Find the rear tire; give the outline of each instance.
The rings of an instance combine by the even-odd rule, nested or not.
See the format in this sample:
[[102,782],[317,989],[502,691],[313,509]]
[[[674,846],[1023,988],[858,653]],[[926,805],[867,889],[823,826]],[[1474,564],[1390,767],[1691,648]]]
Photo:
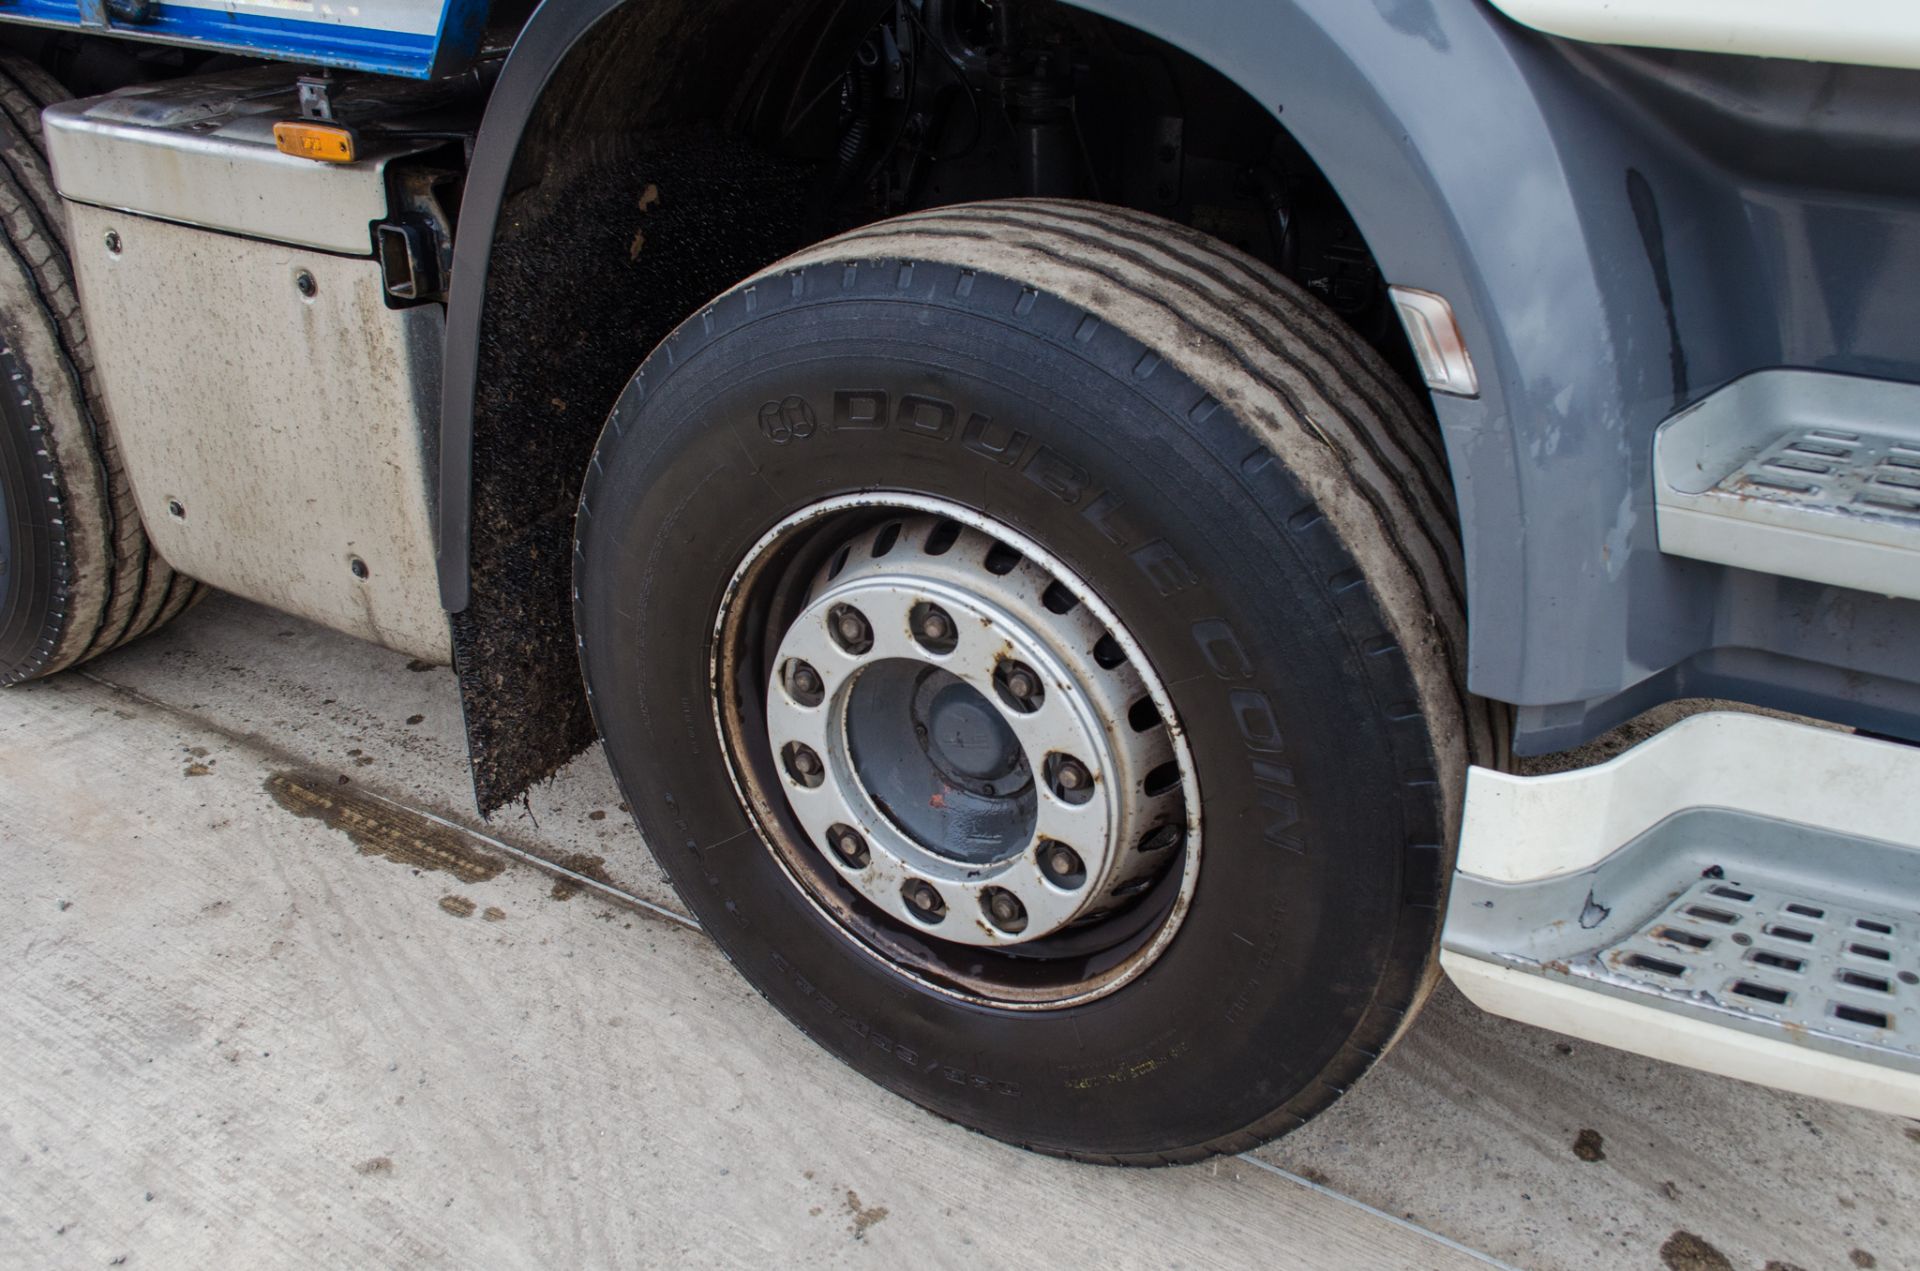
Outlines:
[[[1433,981],[1435,943],[1469,753],[1496,749],[1486,710],[1464,692],[1460,561],[1446,472],[1428,421],[1389,369],[1314,301],[1255,261],[1169,222],[1087,204],[1020,202],[959,207],[883,223],[818,246],[723,296],[646,360],[611,415],[583,488],[574,574],[583,671],[608,756],[640,826],[683,897],[743,973],[796,1024],[868,1077],[951,1119],[1022,1146],[1099,1162],[1158,1165],[1242,1150],[1299,1125],[1347,1089],[1400,1033]],[[1203,805],[1160,883],[1117,917],[1098,909],[1056,940],[994,949],[992,931],[951,940],[862,899],[861,884],[801,822],[806,792],[763,701],[783,691],[777,642],[846,543],[859,550],[849,580],[935,553],[927,516],[942,516],[1043,558],[1073,610],[1107,614],[1168,706],[1132,720],[1187,754]],[[1175,933],[1125,977],[1092,974],[1146,946],[1096,940],[1132,912]],[[1058,961],[1065,990],[1032,990]],[[1190,891],[1165,883],[1198,861]]]
[[0,373],[7,377],[0,399],[0,684],[10,684],[74,665],[155,629],[196,600],[201,587],[160,560],[148,544],[119,455],[97,380],[69,259],[64,211],[53,188],[42,143],[40,110],[66,96],[41,69],[16,57],[0,55]]

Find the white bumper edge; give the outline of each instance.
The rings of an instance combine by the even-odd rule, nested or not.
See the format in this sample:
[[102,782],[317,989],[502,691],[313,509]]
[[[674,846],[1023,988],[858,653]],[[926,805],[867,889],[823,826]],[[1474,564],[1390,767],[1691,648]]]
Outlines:
[[1624,1051],[1754,1083],[1894,1115],[1920,1119],[1920,1076],[1731,1029],[1498,965],[1449,950],[1441,954],[1442,968],[1476,1006],[1490,1013]]
[[1901,68],[1920,68],[1920,5],[1911,0],[1490,0],[1496,7],[1521,24],[1564,37],[1590,42]]

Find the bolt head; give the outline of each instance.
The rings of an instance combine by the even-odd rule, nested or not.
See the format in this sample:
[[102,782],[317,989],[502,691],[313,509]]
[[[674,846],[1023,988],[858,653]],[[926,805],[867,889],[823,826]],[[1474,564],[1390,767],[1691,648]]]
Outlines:
[[839,619],[838,629],[842,637],[849,641],[857,640],[862,632],[862,624],[858,618],[850,614],[845,614]]
[[1081,788],[1087,778],[1083,769],[1076,763],[1069,762],[1061,765],[1058,772],[1058,781],[1063,788],[1071,790]]
[[1015,697],[1024,699],[1032,696],[1035,686],[1032,678],[1024,672],[1015,672],[1009,675],[1007,682],[1008,689]]
[[796,770],[804,774],[810,774],[817,770],[817,761],[812,752],[803,750],[795,754],[793,762]]
[[939,913],[944,906],[938,891],[930,884],[921,880],[914,880],[907,885],[903,894],[910,907],[920,914],[929,916]]
[[870,852],[864,840],[856,831],[846,826],[836,826],[829,831],[829,845],[844,864],[855,869],[864,869],[870,860]]
[[1055,880],[1068,887],[1077,887],[1084,882],[1084,865],[1076,852],[1065,844],[1050,842],[1043,847],[1039,860],[1043,870]]
[[948,624],[945,616],[937,612],[933,612],[926,615],[921,625],[922,634],[931,639],[940,639],[948,633]]

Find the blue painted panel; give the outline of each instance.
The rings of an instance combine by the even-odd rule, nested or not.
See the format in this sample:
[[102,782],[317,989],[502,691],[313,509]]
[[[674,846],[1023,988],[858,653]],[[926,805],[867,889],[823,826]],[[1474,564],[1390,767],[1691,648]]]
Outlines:
[[113,21],[101,0],[16,0],[0,13],[0,22],[73,29],[143,41],[205,48],[301,63],[418,78],[455,74],[469,66],[478,49],[486,21],[489,0],[451,0],[442,8],[438,32],[432,35],[332,22],[320,22],[160,3],[149,20],[136,24]]

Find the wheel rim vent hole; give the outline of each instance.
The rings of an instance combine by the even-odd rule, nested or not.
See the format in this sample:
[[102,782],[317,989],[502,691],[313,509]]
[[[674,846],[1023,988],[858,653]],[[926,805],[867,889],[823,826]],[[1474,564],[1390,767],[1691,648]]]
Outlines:
[[1056,580],[1048,586],[1042,596],[1042,604],[1051,612],[1058,615],[1067,614],[1078,606],[1079,600],[1074,594]]
[[1096,664],[1103,669],[1111,670],[1123,664],[1127,659],[1126,653],[1111,634],[1103,634],[1093,647],[1093,654]]
[[962,526],[951,520],[942,520],[930,532],[924,548],[926,554],[930,556],[941,556],[950,551],[960,536]]
[[1128,712],[1128,722],[1134,733],[1146,733],[1159,725],[1162,721],[1158,708],[1150,697],[1143,697],[1132,704]]
[[1149,771],[1143,781],[1143,791],[1147,798],[1158,798],[1171,793],[1179,789],[1181,780],[1179,768],[1176,762],[1170,760]]
[[1138,843],[1136,850],[1142,853],[1160,853],[1179,845],[1185,836],[1181,826],[1168,824],[1160,826],[1147,832]]
[[902,527],[899,522],[891,522],[882,528],[873,543],[871,554],[876,560],[889,554],[897,544]]
[[1019,565],[1023,558],[1018,551],[1002,544],[995,544],[988,552],[983,563],[988,572],[997,576],[1003,576],[1009,573]]
[[850,558],[851,545],[840,547],[831,561],[827,571],[827,578],[831,580],[837,578],[844,570]]

